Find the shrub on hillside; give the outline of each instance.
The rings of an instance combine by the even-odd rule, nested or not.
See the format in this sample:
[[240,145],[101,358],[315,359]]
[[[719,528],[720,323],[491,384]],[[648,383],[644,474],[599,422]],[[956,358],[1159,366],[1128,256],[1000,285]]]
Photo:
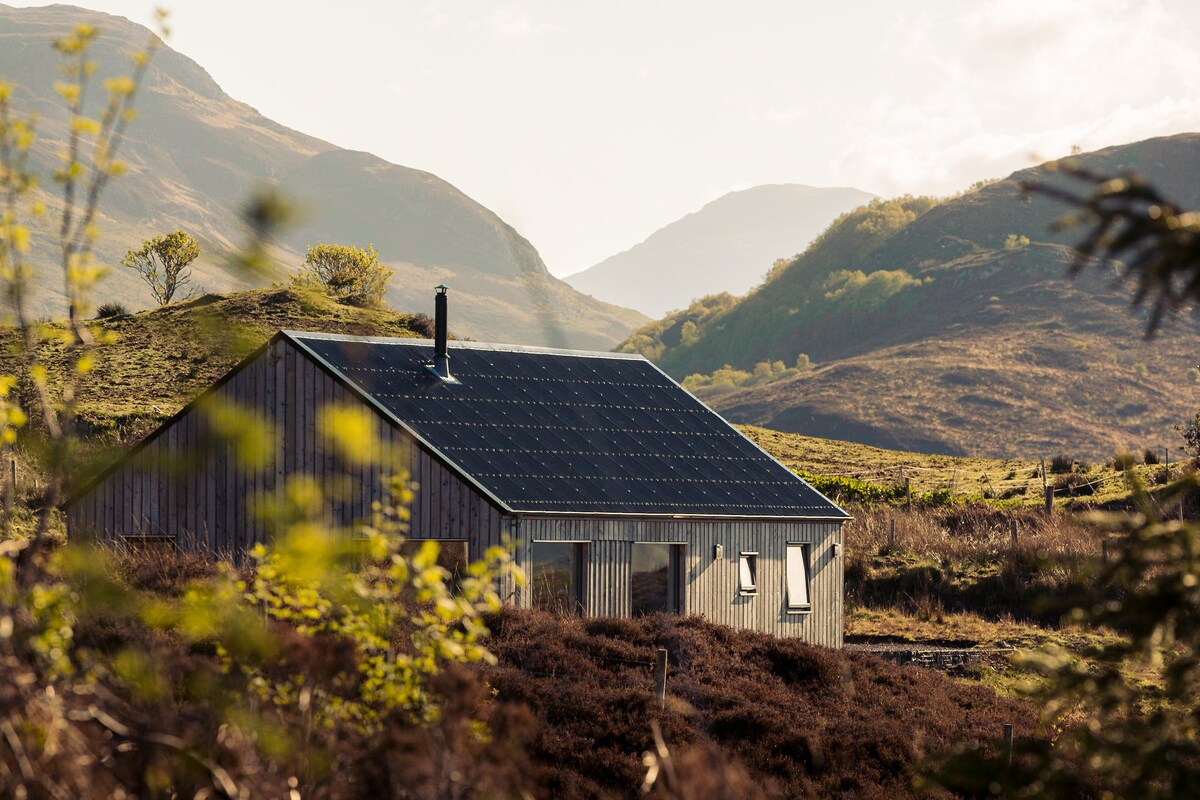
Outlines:
[[1061,474],[1073,472],[1075,462],[1073,458],[1067,455],[1061,454],[1053,457],[1049,469],[1052,474]]
[[895,485],[879,485],[848,476],[824,476],[801,471],[795,473],[807,482],[815,489],[840,504],[856,503],[869,505],[901,502],[907,497],[903,486]]
[[1156,450],[1152,448],[1148,448],[1144,450],[1143,457],[1143,463],[1146,465],[1156,465],[1160,463],[1160,460]]
[[435,335],[435,321],[428,315],[424,313],[417,313],[412,316],[408,322],[409,329],[425,338],[432,339]]
[[1115,456],[1110,463],[1110,467],[1116,471],[1123,472],[1133,468],[1138,463],[1138,459],[1136,455],[1132,453],[1122,453]]
[[300,270],[290,278],[294,286],[319,289],[338,299],[357,305],[367,306],[380,304],[388,282],[393,273],[379,261],[378,253],[370,243],[365,250],[357,247],[331,244],[318,244],[307,249],[305,261]]
[[107,302],[99,306],[96,310],[96,319],[104,319],[122,316],[127,316],[129,313],[128,309],[122,304],[117,302]]
[[1087,476],[1077,473],[1070,473],[1059,477],[1054,482],[1053,486],[1056,494],[1065,494],[1069,496],[1090,496],[1095,494],[1099,485],[1097,480],[1090,480]]

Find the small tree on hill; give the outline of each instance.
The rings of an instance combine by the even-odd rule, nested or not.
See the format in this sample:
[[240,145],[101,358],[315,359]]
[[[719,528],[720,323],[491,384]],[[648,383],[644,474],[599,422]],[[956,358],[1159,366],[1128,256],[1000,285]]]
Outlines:
[[380,263],[377,252],[370,243],[366,250],[351,246],[328,244],[320,244],[308,247],[304,263],[299,272],[292,276],[292,285],[321,289],[336,298],[370,304],[378,304],[382,299],[387,283],[393,272]]
[[194,238],[181,229],[174,232],[144,241],[140,249],[129,251],[121,263],[124,267],[135,270],[149,287],[156,301],[161,305],[168,305],[178,292],[190,284],[191,274],[190,266],[200,254],[200,248]]
[[1185,442],[1186,450],[1196,457],[1200,457],[1200,410],[1195,415],[1186,425],[1180,426],[1174,426],[1176,430],[1180,432]]

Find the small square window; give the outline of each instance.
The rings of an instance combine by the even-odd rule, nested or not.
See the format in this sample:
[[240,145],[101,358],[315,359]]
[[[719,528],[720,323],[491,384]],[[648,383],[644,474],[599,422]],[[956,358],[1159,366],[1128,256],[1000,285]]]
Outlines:
[[749,552],[742,552],[739,557],[739,591],[743,594],[757,594],[757,553]]

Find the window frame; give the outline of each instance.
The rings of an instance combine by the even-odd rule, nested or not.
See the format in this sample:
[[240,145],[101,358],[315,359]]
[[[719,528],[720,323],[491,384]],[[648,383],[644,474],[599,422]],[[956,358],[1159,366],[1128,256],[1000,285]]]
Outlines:
[[686,554],[686,543],[671,541],[633,541],[631,547],[630,614],[635,617],[640,616],[634,607],[632,576],[637,573],[632,569],[634,548],[641,546],[664,546],[668,548],[667,576],[668,580],[668,607],[663,613],[683,615]]
[[[758,595],[757,560],[759,555],[758,551],[740,551],[738,558],[738,594],[744,596]],[[748,572],[750,581],[748,587],[744,581],[743,562],[747,565],[746,573]]]
[[571,572],[570,582],[574,585],[570,601],[573,607],[566,615],[572,617],[583,617],[588,615],[588,599],[587,581],[589,572],[592,540],[582,539],[534,539],[529,542],[528,555],[529,597],[528,608],[539,609],[535,602],[534,583],[534,547],[539,544],[568,545],[572,546],[572,558],[575,562]]
[[[811,542],[794,542],[790,541],[785,543],[784,576],[785,609],[788,614],[802,615],[811,613],[813,609],[812,596]],[[790,557],[793,549],[799,550],[804,575],[805,603],[794,603],[792,599],[792,591]]]

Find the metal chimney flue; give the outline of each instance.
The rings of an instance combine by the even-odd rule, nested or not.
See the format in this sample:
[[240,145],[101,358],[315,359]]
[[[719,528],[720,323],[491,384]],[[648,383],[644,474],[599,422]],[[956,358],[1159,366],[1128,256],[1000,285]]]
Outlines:
[[435,324],[434,357],[433,364],[428,367],[436,376],[444,381],[456,382],[450,372],[447,342],[448,337],[447,308],[447,296],[448,288],[442,284],[435,288]]

